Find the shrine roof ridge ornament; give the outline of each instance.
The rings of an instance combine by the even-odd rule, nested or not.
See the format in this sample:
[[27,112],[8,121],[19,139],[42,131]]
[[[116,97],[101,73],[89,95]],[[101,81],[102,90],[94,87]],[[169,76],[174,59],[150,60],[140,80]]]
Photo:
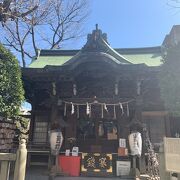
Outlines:
[[98,42],[102,40],[103,40],[108,43],[107,39],[107,35],[106,33],[102,33],[102,30],[100,29],[98,29],[98,24],[96,24],[96,29],[92,31],[92,34],[88,34],[87,37],[87,42],[82,49],[83,50],[91,50],[96,49],[100,50],[102,49],[103,51],[103,48],[106,48],[102,46],[104,45],[100,43],[102,42]]
[[107,40],[107,34],[102,32],[98,27],[98,25],[96,25],[96,29],[92,31],[92,34],[88,34],[87,39],[87,41],[83,48],[74,56],[63,65],[70,65],[75,66],[85,62],[91,62],[95,60],[99,62],[105,61],[104,62],[116,65],[119,64],[132,64],[132,63],[128,61],[125,57],[120,54],[110,46]]

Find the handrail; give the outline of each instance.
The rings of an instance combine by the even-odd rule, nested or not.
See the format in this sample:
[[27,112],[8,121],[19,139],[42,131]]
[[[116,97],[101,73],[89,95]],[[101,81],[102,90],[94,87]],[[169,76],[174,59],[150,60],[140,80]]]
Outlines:
[[8,153],[0,153],[0,161],[15,161],[16,159],[16,154]]

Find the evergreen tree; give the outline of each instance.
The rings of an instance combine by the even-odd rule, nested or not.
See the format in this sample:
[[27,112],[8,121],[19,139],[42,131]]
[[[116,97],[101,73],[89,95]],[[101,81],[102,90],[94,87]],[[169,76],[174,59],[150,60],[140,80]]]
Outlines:
[[21,78],[21,74],[20,67],[17,60],[12,54],[11,52],[6,49],[1,45],[0,46],[0,116],[2,116],[6,118],[10,118],[15,116],[18,115],[19,109],[24,98],[24,93]]

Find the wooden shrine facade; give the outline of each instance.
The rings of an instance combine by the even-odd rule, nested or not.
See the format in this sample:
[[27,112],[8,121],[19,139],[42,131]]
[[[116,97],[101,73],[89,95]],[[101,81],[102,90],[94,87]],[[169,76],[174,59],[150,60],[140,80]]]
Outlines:
[[[144,63],[134,63],[122,55],[124,50],[115,50],[111,48],[107,41],[107,35],[97,28],[88,36],[87,43],[80,51],[52,50],[42,50],[39,57],[32,64],[40,63],[43,58],[43,63],[48,63],[44,66],[40,67],[36,67],[32,65],[28,68],[23,68],[22,71],[27,101],[31,103],[32,107],[31,117],[30,144],[41,149],[48,147],[48,131],[52,122],[59,122],[64,136],[63,150],[71,147],[75,145],[79,147],[80,152],[95,152],[116,153],[119,145],[118,139],[123,138],[127,139],[130,132],[133,121],[138,121],[141,125],[146,124],[148,128],[152,142],[157,145],[161,142],[163,137],[167,135],[171,135],[171,127],[169,121],[168,113],[165,111],[164,106],[160,97],[160,90],[158,84],[158,78],[159,66],[149,66]],[[153,54],[155,59],[157,54],[161,54],[161,47],[155,47],[153,48],[129,49],[125,50],[129,57],[134,53],[138,55],[146,54]],[[53,59],[57,59],[58,56],[60,58],[58,63],[52,64]]]

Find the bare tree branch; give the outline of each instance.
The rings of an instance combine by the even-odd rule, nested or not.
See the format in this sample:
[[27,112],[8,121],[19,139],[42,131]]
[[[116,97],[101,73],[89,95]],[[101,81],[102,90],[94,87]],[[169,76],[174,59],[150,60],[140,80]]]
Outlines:
[[[71,39],[77,36],[78,35],[69,35],[69,37],[65,38],[66,30],[72,28],[70,27],[74,24],[79,23],[85,19],[86,15],[82,16],[83,17],[78,17],[79,12],[83,7],[84,4],[83,3],[79,5],[77,0],[71,4],[70,8],[68,8],[67,13],[64,17],[61,16],[63,15],[59,13],[61,7],[59,6],[54,5],[54,8],[56,13],[57,21],[59,23],[54,23],[50,22],[49,24],[51,28],[52,31],[54,32],[51,45],[51,49],[56,48],[57,48],[60,43],[67,40]],[[70,24],[71,26],[69,26]]]
[[[2,23],[3,27],[4,25],[8,19],[14,20],[18,18],[27,18],[25,17],[34,11],[38,8],[38,6],[37,4],[33,6],[32,7],[32,3],[31,6],[27,6],[28,1],[24,0],[12,1],[14,0],[4,0],[0,2],[0,22]],[[28,7],[27,9],[25,8]]]
[[[12,48],[16,50],[16,51],[21,53],[21,50],[17,48],[17,46],[12,43],[14,42],[10,42],[6,37],[6,39],[8,43],[3,43],[3,45],[9,47],[14,47]],[[24,52],[29,58],[33,58],[32,57],[29,53],[25,52]]]
[[37,49],[35,39],[35,34],[33,25],[31,29],[32,41],[34,50],[36,55],[37,55]]
[[16,25],[16,33],[20,47],[21,51],[21,55],[23,66],[24,68],[26,65],[25,60],[24,49],[23,42],[20,36],[19,26],[19,22],[18,17],[15,21]]
[[88,0],[17,0],[13,2],[13,6],[11,5],[10,7],[13,12],[20,13],[21,17],[17,15],[13,17],[12,21],[7,21],[7,18],[3,28],[1,26],[1,32],[5,35],[0,37],[0,41],[5,45],[11,49],[14,49],[21,57],[21,61],[24,68],[28,62],[26,61],[30,58],[36,55],[37,49],[49,48],[48,49],[60,48],[64,42],[77,37],[81,34],[82,25],[87,17],[88,13]]

